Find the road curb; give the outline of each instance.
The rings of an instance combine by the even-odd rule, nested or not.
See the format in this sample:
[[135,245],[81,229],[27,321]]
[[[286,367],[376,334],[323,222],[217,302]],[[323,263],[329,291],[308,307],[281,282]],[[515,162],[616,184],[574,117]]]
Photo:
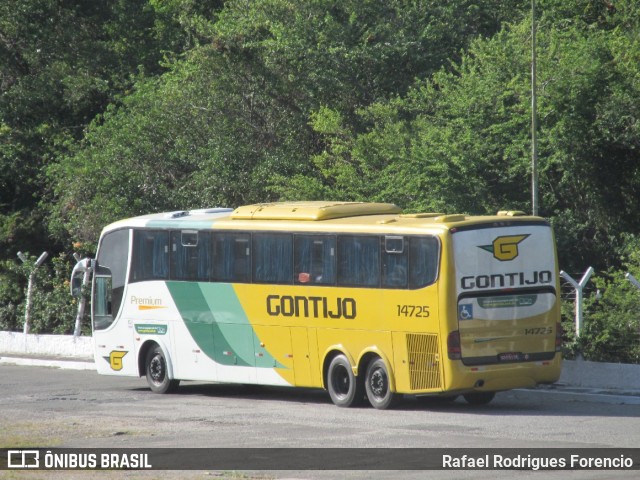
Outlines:
[[607,391],[592,389],[580,389],[568,387],[564,387],[561,385],[555,385],[551,388],[517,389],[509,391],[515,398],[524,399],[530,398],[533,396],[555,396],[563,401],[574,401],[594,403],[602,403],[618,405],[640,405],[640,392],[627,392]]
[[96,370],[95,363],[92,361],[52,359],[38,358],[9,357],[5,356],[0,357],[0,365],[34,366],[78,370]]

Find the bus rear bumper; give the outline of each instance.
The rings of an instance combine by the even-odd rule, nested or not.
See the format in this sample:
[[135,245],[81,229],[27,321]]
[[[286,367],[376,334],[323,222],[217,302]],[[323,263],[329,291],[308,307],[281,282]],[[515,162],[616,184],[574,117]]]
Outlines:
[[487,391],[501,391],[519,388],[530,388],[540,384],[547,384],[556,382],[560,378],[561,368],[561,355],[557,354],[553,360],[542,362],[526,362],[487,366],[467,367],[460,362],[452,368],[451,374],[446,377],[453,381],[446,383],[444,390],[458,392]]

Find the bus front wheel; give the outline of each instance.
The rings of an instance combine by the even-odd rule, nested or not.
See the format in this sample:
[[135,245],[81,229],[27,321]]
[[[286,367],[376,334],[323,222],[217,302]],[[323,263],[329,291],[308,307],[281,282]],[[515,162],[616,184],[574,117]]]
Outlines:
[[327,375],[327,386],[332,402],[336,405],[342,407],[348,407],[355,406],[361,403],[364,398],[363,386],[361,381],[354,374],[349,361],[345,355],[337,355],[331,362],[328,368]]
[[146,358],[146,376],[147,382],[151,390],[156,393],[169,393],[175,391],[179,384],[179,380],[173,380],[169,378],[165,354],[160,346],[156,345],[148,351]]
[[380,357],[369,364],[366,370],[365,385],[367,397],[372,406],[377,409],[386,409],[396,405],[400,397],[391,390],[389,375],[385,363]]

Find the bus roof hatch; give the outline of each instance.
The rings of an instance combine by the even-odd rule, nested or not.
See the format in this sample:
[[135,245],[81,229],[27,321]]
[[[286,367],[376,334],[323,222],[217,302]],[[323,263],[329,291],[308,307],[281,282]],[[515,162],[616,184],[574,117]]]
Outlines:
[[231,218],[237,220],[291,220],[314,221],[326,220],[365,215],[398,214],[403,211],[394,204],[384,203],[342,202],[310,201],[302,202],[281,202],[250,205],[239,207],[231,214]]

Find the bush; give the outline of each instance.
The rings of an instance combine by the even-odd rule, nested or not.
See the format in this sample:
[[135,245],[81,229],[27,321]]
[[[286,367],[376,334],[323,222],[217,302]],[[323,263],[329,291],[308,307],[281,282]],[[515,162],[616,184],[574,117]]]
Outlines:
[[587,360],[599,362],[640,363],[640,291],[625,278],[625,272],[619,270],[593,276],[591,281],[598,291],[584,297],[583,327],[579,339],[575,333],[575,305],[573,301],[564,301],[562,308],[562,320],[564,331],[564,344],[563,351],[567,359],[575,358],[580,354]]
[[[69,279],[74,261],[62,254],[49,260],[36,270],[33,282],[30,312],[30,333],[41,333],[70,334],[74,331],[77,306],[75,299],[69,293]],[[11,331],[22,331],[24,326],[28,278],[35,259],[28,255],[29,259],[28,263],[24,264],[9,260],[0,263],[0,330]],[[88,323],[83,329],[83,333],[91,333]]]
[[26,291],[27,279],[28,275],[22,266],[11,260],[0,261],[0,330],[9,331],[19,331],[24,321],[24,296]]

